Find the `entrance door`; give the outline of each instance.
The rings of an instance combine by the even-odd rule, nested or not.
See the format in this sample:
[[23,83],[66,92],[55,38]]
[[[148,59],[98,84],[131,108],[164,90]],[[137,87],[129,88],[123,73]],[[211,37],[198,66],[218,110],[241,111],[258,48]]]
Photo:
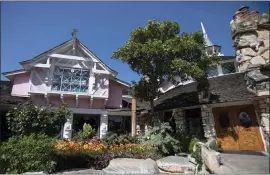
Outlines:
[[259,128],[254,110],[253,105],[246,105],[242,106],[237,106],[217,108],[213,108],[213,113],[215,122],[215,126],[217,135],[217,139],[220,143],[222,148],[225,150],[246,150],[263,151],[264,149],[263,143],[260,134]]

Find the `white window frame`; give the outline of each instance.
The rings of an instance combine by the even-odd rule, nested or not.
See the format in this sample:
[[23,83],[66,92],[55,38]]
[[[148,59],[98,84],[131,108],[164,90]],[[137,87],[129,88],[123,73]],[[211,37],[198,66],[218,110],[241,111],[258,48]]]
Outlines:
[[[67,92],[82,93],[82,94],[84,93],[88,93],[89,91],[89,80],[91,72],[90,70],[86,69],[78,68],[63,66],[56,65],[54,68],[53,74],[52,77],[51,87],[51,91],[58,92]],[[70,90],[68,91],[63,91],[61,87],[62,87],[63,81],[62,83],[63,76],[61,79],[60,86],[60,90],[53,90],[53,83],[54,85],[53,81],[55,74],[56,68],[59,67],[61,69],[67,69],[71,70],[73,69],[80,70],[80,72],[85,71],[89,71],[89,73],[87,77],[85,75],[85,77],[88,81],[88,83],[84,86],[87,86],[87,90],[84,92],[75,92]],[[80,76],[80,90],[82,85],[81,82],[81,78],[84,76]],[[72,84],[68,85],[71,86],[71,85]],[[61,75],[63,75],[62,73]]]

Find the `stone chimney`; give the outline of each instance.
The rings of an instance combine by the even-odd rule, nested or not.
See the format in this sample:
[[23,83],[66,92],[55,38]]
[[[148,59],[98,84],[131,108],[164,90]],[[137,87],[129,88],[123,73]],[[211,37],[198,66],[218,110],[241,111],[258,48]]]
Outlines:
[[269,58],[269,40],[270,18],[269,14],[264,14],[260,15],[258,11],[249,11],[249,7],[243,6],[234,14],[233,19],[230,23],[232,38],[234,41],[233,47],[235,48],[236,60],[239,64],[239,72],[246,72],[246,76],[247,88],[251,91],[258,95],[269,95],[269,77],[270,73]]

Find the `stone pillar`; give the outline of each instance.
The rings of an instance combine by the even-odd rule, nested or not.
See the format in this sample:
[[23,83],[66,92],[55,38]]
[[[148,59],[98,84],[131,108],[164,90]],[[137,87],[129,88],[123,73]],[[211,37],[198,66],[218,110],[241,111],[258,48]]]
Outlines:
[[202,105],[201,108],[202,123],[203,123],[204,136],[208,139],[215,137],[216,137],[216,133],[214,125],[214,120],[212,112],[212,108],[208,106],[204,105]]
[[175,120],[176,128],[176,130],[177,132],[186,131],[187,128],[186,123],[186,119],[185,114],[183,109],[179,108],[175,109],[173,109],[173,116]]
[[107,134],[108,128],[108,115],[106,114],[101,114],[100,121],[100,138],[102,138]]
[[268,113],[270,113],[269,109],[270,103],[270,97],[266,97],[268,98],[261,98],[255,101],[254,104],[255,109],[258,116],[258,122],[261,127],[263,137],[265,144],[266,149],[269,153],[269,147],[270,131],[269,127],[270,117],[269,118],[270,114]]
[[72,111],[70,115],[66,117],[66,123],[64,125],[63,134],[63,138],[69,140],[72,138],[72,132],[73,118],[73,114]]
[[153,120],[153,126],[160,126],[161,122],[165,121],[164,120],[164,112],[162,111],[158,111],[154,113],[155,116]]
[[234,45],[236,56],[236,60],[239,65],[239,72],[246,72],[246,81],[248,90],[257,94],[261,94],[262,91],[269,95],[269,73],[270,75],[269,66],[269,48],[270,14],[264,14],[260,15],[259,12],[255,11],[250,12],[248,7],[244,6],[239,9],[235,14],[232,21],[230,23],[232,38],[234,41]]

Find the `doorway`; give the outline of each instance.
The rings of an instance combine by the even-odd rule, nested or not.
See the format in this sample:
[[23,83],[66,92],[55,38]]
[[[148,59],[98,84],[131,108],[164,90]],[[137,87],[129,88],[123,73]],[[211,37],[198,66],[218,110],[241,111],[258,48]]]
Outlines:
[[214,116],[215,126],[218,141],[221,145],[222,149],[227,150],[242,150],[263,151],[264,147],[260,132],[259,127],[253,105],[243,105],[241,106],[233,106],[227,107],[213,108],[212,111]]
[[73,135],[77,133],[83,129],[83,127],[84,123],[92,125],[90,126],[95,129],[97,137],[98,135],[99,137],[100,129],[100,115],[96,114],[73,114],[73,133],[74,133]]
[[189,109],[185,110],[186,121],[187,131],[191,136],[201,139],[204,139],[204,133],[201,114],[201,109],[199,108],[195,108],[193,109]]

